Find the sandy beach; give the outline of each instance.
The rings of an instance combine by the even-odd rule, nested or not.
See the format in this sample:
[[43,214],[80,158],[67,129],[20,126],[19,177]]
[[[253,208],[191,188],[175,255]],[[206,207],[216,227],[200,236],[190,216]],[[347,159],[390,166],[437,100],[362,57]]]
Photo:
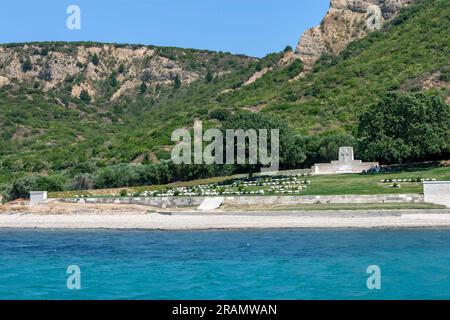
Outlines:
[[196,230],[219,229],[248,229],[255,228],[259,229],[276,228],[429,228],[450,227],[450,209],[370,210],[303,211],[229,211],[201,212],[183,209],[160,211],[144,206],[134,205],[110,205],[68,204],[55,202],[32,207],[22,204],[16,204],[5,206],[0,206],[0,228],[34,228],[57,229],[136,229],[159,230]]

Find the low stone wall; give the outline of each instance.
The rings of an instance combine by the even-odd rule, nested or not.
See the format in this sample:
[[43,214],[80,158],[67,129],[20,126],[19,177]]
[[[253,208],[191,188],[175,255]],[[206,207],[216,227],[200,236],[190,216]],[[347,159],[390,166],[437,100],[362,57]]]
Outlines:
[[[398,195],[338,195],[316,196],[246,196],[224,197],[224,204],[233,205],[255,205],[259,204],[274,205],[288,205],[303,204],[326,203],[420,203],[425,201],[423,195],[417,194],[400,194]],[[168,198],[154,197],[125,197],[123,198],[70,198],[58,199],[61,201],[75,203],[105,203],[128,204],[133,204],[146,205],[158,207],[180,207],[199,206],[206,197],[172,197]]]
[[245,196],[241,197],[225,197],[225,203],[230,204],[242,205],[263,204],[273,205],[286,204],[292,205],[299,204],[332,203],[412,203],[423,202],[423,196],[418,194],[413,195],[337,195],[315,196],[259,196],[249,197]]

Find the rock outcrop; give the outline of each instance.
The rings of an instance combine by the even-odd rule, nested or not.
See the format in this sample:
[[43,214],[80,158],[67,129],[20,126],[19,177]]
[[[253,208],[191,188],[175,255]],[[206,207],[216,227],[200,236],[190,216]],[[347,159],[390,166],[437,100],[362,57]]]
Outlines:
[[[233,67],[216,62],[222,59],[233,59],[249,63],[256,59],[246,57],[228,56],[200,50],[167,49],[148,46],[103,44],[63,43],[29,43],[31,44],[0,45],[0,87],[10,84],[32,83],[37,85],[45,92],[52,90],[62,90],[69,91],[72,97],[79,97],[82,90],[87,92],[94,101],[99,97],[115,100],[123,96],[138,94],[143,82],[150,92],[157,92],[160,86],[171,86],[177,81],[184,85],[188,85],[193,82],[204,77],[211,62],[215,61],[216,74],[225,74]],[[199,65],[192,67],[195,62]]]
[[415,0],[331,0],[330,7],[326,15],[319,26],[314,27],[306,31],[302,36],[295,51],[295,56],[301,59],[305,66],[306,71],[311,69],[315,62],[319,59],[322,54],[326,53],[335,55],[339,53],[351,42],[365,36],[370,32],[381,28],[385,22],[393,18],[399,11],[404,6]]

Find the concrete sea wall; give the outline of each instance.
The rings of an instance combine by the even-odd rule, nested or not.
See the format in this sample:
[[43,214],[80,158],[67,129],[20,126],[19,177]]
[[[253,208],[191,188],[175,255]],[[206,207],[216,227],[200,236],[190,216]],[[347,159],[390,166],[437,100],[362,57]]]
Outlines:
[[[420,203],[425,201],[423,195],[417,194],[406,194],[388,195],[337,195],[315,196],[244,196],[224,197],[224,204],[233,205],[255,205],[259,204],[274,205],[288,205],[303,204],[326,203]],[[76,203],[133,204],[146,205],[158,207],[180,207],[199,206],[206,197],[123,197],[121,198],[65,198],[59,200],[65,202]]]

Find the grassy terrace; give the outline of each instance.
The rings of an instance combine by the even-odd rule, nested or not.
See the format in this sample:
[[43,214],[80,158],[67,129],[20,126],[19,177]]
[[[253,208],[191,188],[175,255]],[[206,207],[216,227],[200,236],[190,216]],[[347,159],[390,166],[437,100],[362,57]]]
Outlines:
[[[300,185],[305,186],[299,193],[301,195],[337,195],[350,194],[357,195],[380,194],[413,194],[422,193],[422,182],[417,182],[417,179],[423,179],[450,180],[450,167],[443,167],[438,168],[397,172],[376,174],[348,174],[298,177],[298,180],[306,180],[311,183]],[[194,187],[200,185],[215,185],[231,179],[242,179],[243,175],[228,177],[221,177],[183,182],[166,185],[157,185],[141,187],[129,187],[125,188],[129,194],[133,195],[147,191],[166,190],[178,187]],[[73,197],[81,195],[88,196],[119,196],[121,189],[109,189],[105,190],[73,191],[51,193],[48,197]],[[265,190],[265,195],[283,195],[268,192],[270,186],[249,186],[244,189],[250,191]],[[401,188],[392,188],[393,182],[381,182],[381,180],[395,180],[411,179],[415,182],[396,182]],[[235,191],[239,188],[230,186],[227,190]]]
[[394,183],[382,183],[381,180],[396,179],[425,179],[450,180],[450,167],[439,168],[424,170],[407,171],[391,173],[375,174],[353,174],[337,175],[315,176],[310,177],[311,183],[310,187],[303,193],[306,195],[332,195],[353,194],[357,195],[370,194],[394,194],[417,193],[422,193],[422,182],[398,182],[401,188],[395,188],[389,187]]

